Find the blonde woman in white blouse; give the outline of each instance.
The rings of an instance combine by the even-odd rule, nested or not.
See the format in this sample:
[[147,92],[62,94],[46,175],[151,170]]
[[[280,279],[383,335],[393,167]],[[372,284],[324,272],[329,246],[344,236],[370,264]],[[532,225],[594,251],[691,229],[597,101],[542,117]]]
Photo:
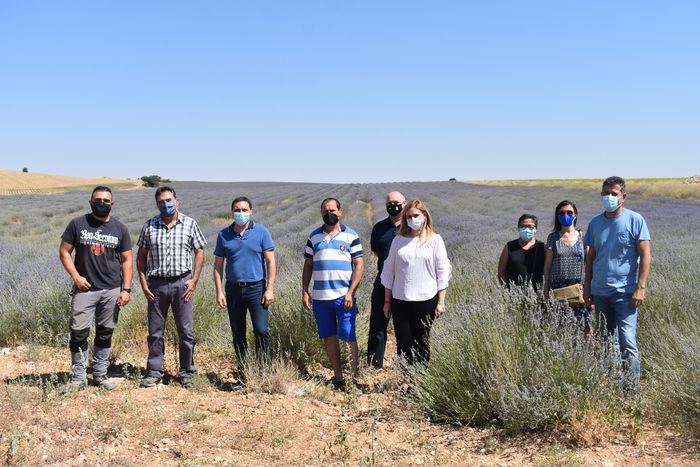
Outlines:
[[385,288],[384,312],[386,317],[393,317],[398,354],[411,364],[428,362],[430,356],[429,343],[429,335],[432,322],[445,311],[445,296],[451,274],[451,267],[442,237],[433,231],[432,219],[427,208],[421,200],[415,199],[407,203],[401,214],[401,226],[391,245],[381,276],[381,281]]

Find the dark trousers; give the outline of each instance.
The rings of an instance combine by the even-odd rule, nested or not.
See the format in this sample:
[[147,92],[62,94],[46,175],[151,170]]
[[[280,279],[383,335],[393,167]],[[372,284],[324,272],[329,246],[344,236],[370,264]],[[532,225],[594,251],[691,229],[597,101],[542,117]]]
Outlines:
[[405,301],[392,298],[391,304],[393,320],[397,344],[398,355],[404,358],[408,364],[427,364],[430,358],[429,337],[431,325],[435,318],[435,310],[438,300],[437,295],[427,301]]
[[186,303],[182,297],[186,289],[184,282],[190,279],[192,275],[188,275],[181,278],[164,278],[152,277],[148,279],[148,287],[155,296],[154,300],[148,303],[148,351],[147,372],[148,376],[162,377],[164,373],[163,369],[164,349],[164,333],[166,325],[167,311],[171,306],[179,338],[179,359],[180,369],[177,376],[191,377],[195,371],[193,356],[195,344],[193,326],[193,299]]
[[245,362],[247,351],[246,316],[249,310],[255,338],[256,355],[263,361],[269,361],[269,311],[261,305],[265,288],[264,281],[242,287],[236,284],[227,281],[225,287],[227,306],[232,333],[234,349],[240,365]]
[[385,288],[379,280],[375,281],[371,297],[371,308],[367,349],[367,364],[382,369],[385,352],[387,337],[387,328],[389,320],[385,317],[383,309],[385,296]]

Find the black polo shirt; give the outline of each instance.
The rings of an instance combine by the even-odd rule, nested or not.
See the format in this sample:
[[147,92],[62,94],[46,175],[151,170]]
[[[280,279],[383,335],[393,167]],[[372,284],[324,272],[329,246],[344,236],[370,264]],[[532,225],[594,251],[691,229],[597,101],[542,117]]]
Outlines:
[[374,225],[371,234],[370,245],[371,249],[378,257],[378,262],[377,266],[378,270],[378,274],[375,282],[378,281],[383,268],[384,262],[388,256],[391,244],[399,229],[399,226],[395,226],[390,217],[387,217]]

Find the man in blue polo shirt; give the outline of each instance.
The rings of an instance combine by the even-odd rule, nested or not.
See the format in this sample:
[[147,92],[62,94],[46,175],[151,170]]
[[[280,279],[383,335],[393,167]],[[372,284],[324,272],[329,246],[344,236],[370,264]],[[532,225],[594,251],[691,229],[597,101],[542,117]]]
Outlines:
[[640,214],[623,207],[627,197],[624,178],[612,176],[606,179],[602,184],[601,201],[604,212],[591,220],[585,236],[585,246],[589,248],[586,258],[586,271],[584,283],[584,299],[591,305],[595,305],[604,339],[617,333],[616,349],[624,363],[623,382],[625,390],[635,392],[640,378],[640,362],[636,339],[637,309],[645,299],[646,284],[650,270],[651,258],[650,235],[646,222]]
[[[243,196],[233,200],[232,207],[234,222],[218,234],[215,250],[214,278],[217,294],[217,302],[220,307],[228,309],[234,347],[241,369],[245,362],[247,350],[246,329],[246,311],[250,312],[255,337],[256,355],[263,361],[269,361],[269,315],[268,308],[274,301],[274,285],[276,274],[276,267],[273,241],[267,228],[251,219],[253,213],[251,200]],[[223,268],[226,262],[226,284],[222,287]]]
[[[355,322],[357,310],[355,294],[361,280],[364,269],[362,246],[358,235],[354,230],[340,223],[342,215],[340,202],[334,198],[326,198],[321,205],[321,216],[325,224],[311,232],[304,251],[304,263],[302,281],[302,300],[304,308],[308,310],[312,308],[317,322],[319,337],[323,339],[327,355],[333,367],[334,375],[332,382],[337,387],[342,387],[344,383],[340,357],[339,338],[349,343],[350,349],[351,377],[356,378],[358,371],[358,349],[355,328]],[[314,280],[313,293],[308,291],[312,276]]]

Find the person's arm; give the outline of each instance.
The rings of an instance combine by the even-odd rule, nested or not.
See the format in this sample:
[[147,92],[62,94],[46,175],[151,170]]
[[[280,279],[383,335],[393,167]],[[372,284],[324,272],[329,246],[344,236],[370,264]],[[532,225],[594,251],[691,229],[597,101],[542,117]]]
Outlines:
[[139,281],[143,292],[145,296],[148,301],[153,301],[155,297],[153,293],[149,289],[146,275],[147,269],[147,265],[148,249],[143,246],[140,246],[137,252],[137,270],[139,277]]
[[79,290],[86,291],[90,289],[91,285],[86,278],[80,275],[74,265],[71,255],[74,249],[73,245],[64,241],[62,241],[59,248],[59,258],[64,268],[71,278]]
[[352,308],[354,303],[354,295],[361,281],[363,275],[364,269],[364,261],[362,257],[358,256],[352,260],[352,268],[351,283],[343,301],[343,305],[344,309],[348,310]]
[[182,297],[185,302],[188,302],[192,297],[194,293],[202,271],[204,263],[205,257],[204,248],[196,248],[194,251],[194,266],[191,279],[185,281],[186,290]]
[[545,299],[549,298],[550,288],[549,283],[549,279],[554,253],[550,248],[546,248],[545,251],[544,270],[543,274],[544,278],[543,283],[543,292]]
[[637,248],[640,258],[637,286],[632,296],[631,304],[631,308],[636,309],[642,304],[645,298],[645,290],[650,270],[651,260],[651,248],[649,240],[642,240],[637,243]]
[[385,289],[385,295],[383,309],[384,314],[387,319],[391,316],[391,304],[392,292],[395,275],[396,239],[395,237],[391,244],[388,255],[384,263],[383,269],[380,278],[380,280]]
[[118,306],[123,307],[127,305],[130,301],[131,296],[131,292],[123,289],[131,289],[131,286],[133,278],[133,255],[130,249],[120,253],[120,257],[122,274],[122,288],[117,303]]
[[216,291],[217,303],[220,308],[226,308],[227,304],[225,295],[222,284],[224,261],[225,260],[223,257],[215,256],[213,271],[213,275]]
[[589,246],[585,260],[585,276],[584,281],[583,294],[584,300],[589,307],[593,307],[593,303],[591,293],[591,286],[593,271],[593,263],[596,257],[596,252],[595,247]]
[[438,293],[438,300],[435,311],[436,318],[443,314],[445,311],[445,303],[446,291],[448,287],[452,269],[451,264],[447,255],[446,248],[442,237],[438,236],[436,238],[437,244],[435,248],[435,260],[436,274]]
[[264,308],[268,308],[274,301],[274,287],[276,276],[276,259],[274,250],[268,250],[263,252],[264,259],[266,266],[266,276],[267,282],[262,304]]
[[303,306],[306,310],[310,310],[312,305],[311,295],[308,289],[310,284],[313,270],[313,260],[309,258],[305,258],[305,261],[303,266],[302,281],[302,302]]
[[508,248],[506,243],[503,249],[500,256],[498,264],[498,269],[497,274],[500,282],[503,287],[507,288],[508,284],[508,277],[507,273],[508,261]]

